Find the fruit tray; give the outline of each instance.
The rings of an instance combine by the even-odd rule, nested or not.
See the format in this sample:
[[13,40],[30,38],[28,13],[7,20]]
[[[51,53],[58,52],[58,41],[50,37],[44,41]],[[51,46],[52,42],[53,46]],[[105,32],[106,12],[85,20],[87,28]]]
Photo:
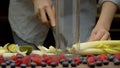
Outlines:
[[33,54],[25,56],[21,55],[22,54],[17,54],[8,58],[4,58],[3,56],[0,56],[0,60],[1,68],[40,68],[38,67],[47,68],[120,68],[120,53],[112,55],[111,54],[107,54],[95,55],[91,54],[84,56],[67,56],[63,54],[59,55],[60,56],[50,55],[45,55],[45,54],[41,56],[40,56],[37,54]]

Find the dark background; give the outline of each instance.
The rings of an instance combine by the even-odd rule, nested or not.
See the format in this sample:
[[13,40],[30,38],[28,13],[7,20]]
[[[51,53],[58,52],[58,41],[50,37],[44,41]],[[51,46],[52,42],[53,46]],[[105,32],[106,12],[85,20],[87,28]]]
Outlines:
[[[8,20],[8,12],[9,0],[0,0],[0,45],[3,45],[7,43],[14,43],[12,36],[11,30]],[[114,40],[119,40],[120,38],[120,10],[118,10],[117,13],[114,18],[111,28],[110,32],[111,34],[111,38]],[[47,39],[46,39],[44,44],[45,46],[52,45],[54,46],[55,42],[52,40],[54,40],[51,30],[50,30],[48,34]],[[98,17],[95,18],[98,19]]]

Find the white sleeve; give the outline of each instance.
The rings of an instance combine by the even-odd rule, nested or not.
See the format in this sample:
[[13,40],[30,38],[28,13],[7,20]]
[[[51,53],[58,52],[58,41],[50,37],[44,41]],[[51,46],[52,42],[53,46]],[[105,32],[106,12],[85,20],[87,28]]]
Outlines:
[[99,0],[99,3],[100,5],[104,3],[102,2],[109,1],[110,1],[114,3],[115,4],[120,7],[120,0]]

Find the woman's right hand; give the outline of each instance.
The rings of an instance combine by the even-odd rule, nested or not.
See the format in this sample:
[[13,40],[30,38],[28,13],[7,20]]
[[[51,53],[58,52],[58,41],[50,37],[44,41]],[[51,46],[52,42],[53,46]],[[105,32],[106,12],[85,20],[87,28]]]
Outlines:
[[50,26],[54,27],[55,25],[55,17],[54,6],[52,5],[52,1],[50,0],[33,0],[34,8],[35,14],[37,17],[42,23],[42,24],[46,25],[50,27]]

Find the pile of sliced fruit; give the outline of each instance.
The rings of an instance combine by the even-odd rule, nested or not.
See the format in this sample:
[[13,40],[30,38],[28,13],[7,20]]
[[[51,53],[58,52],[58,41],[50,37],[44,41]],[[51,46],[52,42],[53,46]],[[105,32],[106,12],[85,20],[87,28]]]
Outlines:
[[103,41],[93,41],[89,42],[81,43],[74,44],[71,48],[67,48],[68,52],[73,53],[73,54],[77,52],[78,54],[82,55],[86,55],[91,53],[94,54],[98,55],[101,54],[105,53],[109,54],[113,54],[120,53],[120,40],[105,40]]
[[5,57],[9,57],[13,55],[20,54],[22,54],[24,56],[32,54],[36,54],[41,55],[45,54],[50,55],[55,55],[56,53],[60,53],[63,51],[61,49],[57,49],[52,46],[51,46],[48,48],[45,47],[40,45],[38,47],[39,50],[34,50],[32,46],[28,45],[22,45],[22,46],[15,44],[11,44],[7,43],[9,44],[4,45],[4,47],[0,47],[0,55],[3,55]]
[[[82,43],[78,43],[74,44],[71,48],[67,48],[67,53],[74,54],[82,55],[93,54],[97,55],[105,53],[109,54],[113,54],[120,53],[120,40],[105,40],[107,41],[103,40],[105,41],[94,41]],[[51,46],[48,48],[45,47],[40,45],[38,46],[39,50],[34,50],[32,46],[28,45],[24,45],[20,46],[16,44],[8,44],[10,43],[6,44],[4,47],[0,47],[0,55],[7,56],[9,57],[10,56],[14,55],[18,53],[24,55],[24,56],[26,55],[33,54],[44,55],[42,54],[52,55],[56,55],[58,53],[65,53],[61,51],[63,50],[61,49],[56,49],[55,47]]]
[[25,46],[27,45],[23,46],[20,46],[16,44],[11,44],[7,43],[9,44],[4,45],[4,47],[1,47],[0,50],[0,55],[3,55],[5,57],[9,57],[13,55],[19,54],[23,54],[21,55],[25,56],[31,53],[33,49],[33,47],[31,46]]

